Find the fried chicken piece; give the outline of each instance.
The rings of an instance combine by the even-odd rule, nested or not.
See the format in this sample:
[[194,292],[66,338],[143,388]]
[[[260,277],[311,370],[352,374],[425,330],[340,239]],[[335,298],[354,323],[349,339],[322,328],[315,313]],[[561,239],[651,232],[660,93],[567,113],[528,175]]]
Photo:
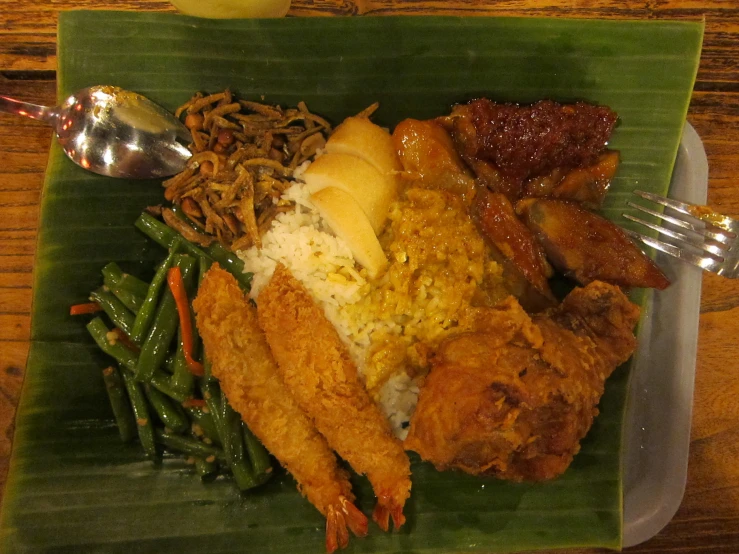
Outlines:
[[[619,365],[625,362],[635,350],[637,343],[632,331],[639,319],[640,309],[623,294],[620,289],[605,283],[596,281],[583,288],[575,288],[557,308],[548,314],[552,324],[570,331],[579,337],[591,338],[598,353],[598,357],[606,371],[605,378]],[[545,316],[535,316],[534,320],[540,327],[548,321]]]
[[559,307],[530,318],[513,298],[477,314],[473,332],[454,336],[443,343],[432,360],[432,369],[421,392],[405,446],[442,470],[454,468],[473,474],[487,474],[514,481],[551,479],[564,472],[579,449],[580,440],[585,436],[598,412],[597,405],[603,393],[605,380],[617,366],[629,358],[637,344],[632,332],[640,312],[618,288],[601,282],[594,282],[586,287],[574,290]]
[[352,466],[357,473],[366,474],[378,499],[373,518],[383,530],[388,530],[390,515],[397,529],[404,523],[403,507],[410,494],[410,462],[399,440],[393,436],[390,426],[378,407],[371,399],[358,377],[357,370],[336,330],[302,284],[283,265],[278,264],[273,276],[258,297],[258,319],[273,353],[286,386],[304,412],[308,414],[333,449]]
[[256,311],[246,298],[232,275],[215,264],[206,274],[193,303],[197,316],[197,326],[212,363],[212,370],[229,402],[264,445],[296,479],[299,489],[326,518],[326,544],[328,553],[347,545],[348,539],[347,525],[358,536],[367,535],[368,519],[352,503],[354,499],[348,474],[338,466],[337,459],[324,438],[295,402],[282,381],[264,335],[258,324]]
[[599,280],[625,287],[642,287],[664,289],[671,284],[660,268],[635,245],[621,228],[605,218],[587,211],[574,202],[551,199],[522,199],[516,206],[516,211],[527,226],[532,230],[543,247],[549,260],[558,270],[584,284]]

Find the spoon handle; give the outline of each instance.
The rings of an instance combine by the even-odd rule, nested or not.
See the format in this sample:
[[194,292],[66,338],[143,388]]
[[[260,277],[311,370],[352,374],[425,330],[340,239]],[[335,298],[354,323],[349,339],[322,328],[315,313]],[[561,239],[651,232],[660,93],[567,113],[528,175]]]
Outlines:
[[0,95],[0,112],[15,114],[46,122],[46,123],[53,124],[57,116],[56,109],[30,103],[24,102]]

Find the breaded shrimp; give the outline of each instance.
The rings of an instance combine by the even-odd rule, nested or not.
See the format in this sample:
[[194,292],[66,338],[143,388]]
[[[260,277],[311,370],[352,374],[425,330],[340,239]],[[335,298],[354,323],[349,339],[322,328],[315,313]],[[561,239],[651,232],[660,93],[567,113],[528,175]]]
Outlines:
[[388,530],[390,515],[397,529],[404,523],[403,507],[410,494],[410,463],[400,441],[393,436],[388,422],[368,394],[358,377],[357,370],[336,330],[302,284],[292,276],[287,268],[278,264],[273,277],[257,298],[259,323],[265,334],[286,386],[305,413],[311,418],[330,446],[360,474],[366,474],[378,499],[373,518],[383,530]]
[[366,535],[368,528],[367,517],[352,503],[354,499],[347,472],[338,466],[336,457],[324,438],[295,402],[283,384],[263,332],[259,328],[256,311],[241,291],[235,278],[216,264],[206,274],[193,305],[197,315],[197,325],[212,364],[212,370],[228,400],[252,431],[298,482],[299,489],[326,518],[326,545],[328,553],[348,544],[347,524],[357,537]]

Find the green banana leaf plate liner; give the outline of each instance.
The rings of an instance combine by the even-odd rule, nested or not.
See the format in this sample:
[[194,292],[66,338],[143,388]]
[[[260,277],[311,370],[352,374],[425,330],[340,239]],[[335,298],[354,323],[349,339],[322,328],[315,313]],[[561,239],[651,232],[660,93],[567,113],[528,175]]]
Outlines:
[[[452,104],[483,96],[499,101],[582,100],[611,106],[621,117],[610,146],[621,151],[622,161],[604,212],[620,224],[625,199],[634,188],[666,193],[698,65],[703,27],[701,23],[610,21],[522,18],[389,17],[206,21],[171,14],[81,11],[60,14],[58,92],[60,99],[87,85],[110,84],[137,91],[172,110],[197,91],[215,92],[230,87],[239,97],[295,106],[300,100],[335,123],[379,100],[381,107],[374,120],[391,127],[406,117],[427,118],[448,112]],[[51,150],[42,203],[33,300],[32,344],[17,418],[11,466],[2,509],[0,548],[3,552],[162,552],[196,553],[238,552],[323,553],[325,521],[283,472],[258,491],[241,496],[227,478],[204,484],[180,458],[167,458],[159,468],[146,461],[139,446],[120,444],[99,371],[111,362],[94,346],[84,327],[85,319],[68,316],[69,305],[83,301],[100,282],[100,268],[112,259],[134,274],[147,278],[164,251],[135,230],[133,222],[145,206],[163,201],[159,183],[115,180],[93,175],[74,166],[54,143]],[[579,546],[620,547],[622,538],[622,427],[629,369],[624,365],[608,381],[599,416],[567,474],[549,483],[517,484],[435,470],[413,456],[413,491],[405,510],[409,522],[399,532],[383,533],[372,523],[368,538],[352,539],[347,552],[495,552]],[[370,514],[375,501],[364,477],[354,479],[361,509]]]

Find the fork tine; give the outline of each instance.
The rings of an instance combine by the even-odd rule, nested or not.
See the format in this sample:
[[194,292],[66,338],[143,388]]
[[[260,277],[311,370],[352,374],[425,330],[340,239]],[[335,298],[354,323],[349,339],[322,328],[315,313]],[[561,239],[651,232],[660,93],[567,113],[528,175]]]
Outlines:
[[718,242],[729,245],[733,240],[725,234],[720,232],[712,231],[703,224],[699,227],[689,222],[650,209],[644,206],[628,201],[627,204],[628,206],[648,214],[662,219],[672,224],[707,237]]
[[720,265],[720,262],[708,256],[700,256],[686,251],[676,246],[641,234],[630,230],[626,230],[627,234],[633,238],[643,243],[669,255],[689,263],[705,270],[712,271],[716,271]]
[[698,220],[703,221],[716,228],[720,228],[731,234],[730,240],[736,239],[739,234],[739,222],[736,221],[726,216],[709,211],[705,216],[696,212],[696,208],[701,208],[691,204],[660,196],[647,192],[635,189],[634,194],[640,197],[670,208]]
[[634,194],[648,200],[673,209],[684,214],[694,217],[690,210],[690,205],[673,199],[656,195],[655,194],[639,190],[634,190]]
[[723,259],[724,251],[718,246],[705,243],[699,239],[694,239],[682,233],[668,229],[646,221],[634,216],[627,214],[623,214],[624,218],[647,227],[669,237],[698,249],[719,257]]

